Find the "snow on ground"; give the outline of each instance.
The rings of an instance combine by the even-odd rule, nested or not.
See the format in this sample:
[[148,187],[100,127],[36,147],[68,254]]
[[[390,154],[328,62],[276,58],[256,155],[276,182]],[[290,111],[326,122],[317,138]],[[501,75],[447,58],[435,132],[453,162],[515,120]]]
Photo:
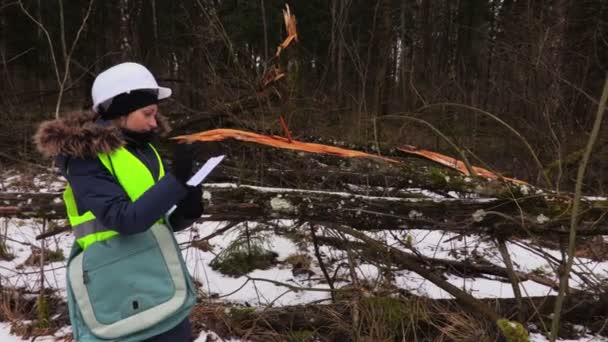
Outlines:
[[[5,342],[19,342],[31,340],[32,339],[23,339],[22,337],[11,334],[11,329],[9,323],[4,322],[0,324],[0,341]],[[65,340],[65,336],[70,334],[70,330],[68,327],[57,332],[56,334],[47,336],[39,336],[35,338],[35,341],[40,342],[57,342]],[[237,342],[240,340],[229,339],[231,340],[223,340],[217,335],[213,332],[208,331],[204,331],[193,341],[195,342],[218,341],[233,342]]]
[[[576,340],[566,339],[558,339],[558,341],[565,342],[604,342],[608,341],[608,339],[600,336],[596,336],[586,335]],[[530,342],[549,342],[549,338],[541,334],[536,334],[532,333],[534,334],[530,334]]]
[[[231,301],[263,306],[271,304],[275,306],[299,304],[329,298],[328,292],[300,292],[287,291],[287,289],[268,282],[260,281],[247,281],[246,277],[235,278],[226,276],[212,269],[209,264],[221,250],[225,249],[238,235],[238,226],[222,235],[210,240],[214,248],[214,252],[204,252],[195,248],[190,248],[184,252],[184,256],[193,276],[204,285],[204,290],[209,294],[215,294]],[[293,277],[291,269],[276,267],[266,270],[256,270],[250,273],[248,277],[266,279],[298,286],[307,287],[311,285],[307,282]],[[290,240],[281,236],[273,236],[267,244],[266,248],[278,254],[278,260],[283,260],[298,250],[297,246]],[[218,228],[222,228],[223,224],[215,222],[210,222],[202,224],[197,224],[193,229],[199,231],[201,236],[206,236]],[[190,241],[192,232],[187,230],[177,234],[178,242]],[[255,225],[251,224],[249,228],[253,229]],[[314,286],[317,287],[328,288],[328,286]],[[241,290],[234,292],[242,286]]]
[[[9,261],[0,261],[0,274],[2,278],[4,286],[22,287],[34,291],[40,288],[40,268],[38,265],[30,266],[25,265],[26,260],[32,255],[32,251],[40,247],[41,242],[35,240],[35,236],[42,233],[42,222],[32,220],[8,219],[2,218],[0,221],[0,229],[3,235],[7,235],[6,245],[8,248],[8,252],[14,255],[14,259]],[[45,287],[59,288],[61,296],[65,296],[65,261],[57,261],[44,266],[45,281]],[[66,259],[68,257],[72,242],[72,238],[71,233],[65,232],[43,242],[48,250],[61,250]]]
[[[184,247],[183,252],[190,272],[203,286],[203,290],[208,296],[254,306],[275,306],[304,304],[329,298],[329,293],[321,291],[294,291],[267,281],[249,280],[245,277],[228,277],[214,270],[208,264],[242,233],[243,223],[210,240],[211,250],[205,251],[189,246],[188,241],[206,236],[225,226],[224,222],[204,222],[177,234],[177,239]],[[493,242],[476,237],[468,237],[439,231],[409,230],[389,232],[367,233],[372,237],[386,241],[389,245],[411,252],[410,247],[427,257],[457,260],[468,258],[479,258],[500,266],[505,266]],[[4,286],[24,287],[34,292],[40,287],[40,266],[25,266],[24,262],[42,242],[35,240],[35,236],[43,232],[43,224],[40,220],[0,219],[0,233],[7,238],[6,245],[15,258],[10,261],[0,261],[0,273]],[[534,249],[525,241],[507,244],[516,269],[525,272],[538,272],[555,280],[554,267],[541,255],[549,255],[559,261],[559,252],[547,249]],[[266,270],[257,270],[247,275],[252,278],[266,279],[299,287],[329,288],[322,280],[322,272],[314,260],[312,267],[314,274],[306,276],[293,274],[291,267],[283,263]],[[449,282],[466,290],[478,298],[498,298],[513,297],[512,284],[495,279],[481,278],[464,278],[448,274]],[[395,284],[416,294],[437,298],[452,298],[449,294],[418,275],[407,271],[398,271],[396,275]],[[294,253],[303,253],[315,256],[311,244],[294,243],[286,234],[267,234],[264,243],[266,248],[276,253],[279,263]],[[60,295],[65,297],[65,261],[58,261],[44,266],[45,286],[58,289]],[[605,277],[608,272],[608,262],[598,262],[578,257],[574,268],[584,274]],[[47,249],[60,250],[67,259],[73,240],[71,233],[62,233],[44,241]],[[31,183],[42,192],[57,192],[66,185],[54,176],[36,176]],[[370,284],[378,284],[383,276],[375,265],[360,264],[356,270],[358,276]],[[523,293],[529,296],[541,296],[555,293],[550,288],[527,280],[520,284]],[[325,246],[320,246],[321,254],[331,260],[332,266],[346,265],[347,257],[344,252]],[[6,174],[0,181],[0,191],[24,191],[18,174]],[[22,341],[19,337],[11,336],[8,323],[0,323],[0,342]],[[275,221],[277,232],[294,232],[293,221]],[[39,337],[36,341],[53,341],[70,331],[66,328],[55,336]],[[347,279],[349,270],[347,266],[342,266],[337,279]],[[575,341],[608,341],[604,339],[589,336]],[[532,341],[542,342],[547,340],[543,335],[533,334]],[[196,341],[204,341],[214,332],[203,332]],[[208,186],[225,187],[234,187],[234,184],[217,184]],[[249,230],[257,227],[256,222],[249,222]],[[579,279],[575,276],[573,286],[580,285]],[[280,189],[264,188],[265,191],[275,192]],[[451,200],[433,196],[433,200]],[[339,193],[345,197],[352,195],[345,193]],[[404,240],[410,245],[404,248]],[[335,284],[340,287],[347,282]]]
[[[441,259],[461,260],[468,258],[482,262],[486,261],[505,268],[502,258],[493,242],[474,236],[460,236],[456,234],[447,232],[419,230],[413,230],[392,232],[395,236],[402,235],[400,241],[411,239],[412,246],[421,254],[427,257]],[[558,267],[556,263],[547,263],[546,254],[556,261],[562,258],[559,251],[534,247],[526,241],[520,241],[515,243],[507,243],[508,250],[516,269],[524,273],[533,272],[542,274],[551,279],[556,280],[554,270]],[[455,276],[449,276],[449,281],[453,284],[468,290],[477,298],[505,298],[514,296],[511,284],[496,280],[481,278],[463,278]],[[608,262],[599,262],[584,258],[575,258],[573,269],[577,272],[583,273],[588,277],[594,277],[605,278],[608,274]],[[548,287],[531,281],[525,281],[520,284],[522,293],[529,296],[535,296],[556,295],[555,291]],[[451,298],[450,295],[429,283],[417,292],[433,298]],[[388,244],[396,247],[402,245],[387,231],[371,234],[376,239],[384,239]],[[418,276],[404,272],[403,275],[406,279],[400,279],[400,284],[405,287],[412,282],[416,284],[424,280]],[[576,287],[582,286],[580,278],[574,274],[571,286]],[[407,279],[409,277],[418,278],[418,280]]]

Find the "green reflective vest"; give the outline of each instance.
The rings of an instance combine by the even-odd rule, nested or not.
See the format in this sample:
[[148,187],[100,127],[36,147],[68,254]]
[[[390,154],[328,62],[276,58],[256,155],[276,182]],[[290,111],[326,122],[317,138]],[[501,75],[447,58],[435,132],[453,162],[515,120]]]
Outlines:
[[[99,153],[98,157],[102,163],[115,178],[126,192],[133,202],[165,175],[164,168],[158,151],[150,144],[149,145],[157,157],[159,168],[159,173],[157,181],[153,178],[152,174],[146,165],[124,147],[122,147],[110,153]],[[69,184],[63,193],[63,197],[69,221],[78,244],[84,250],[94,243],[100,241],[107,240],[119,234],[110,227],[104,227],[90,210],[79,216],[74,194]],[[157,223],[163,223],[162,219]]]

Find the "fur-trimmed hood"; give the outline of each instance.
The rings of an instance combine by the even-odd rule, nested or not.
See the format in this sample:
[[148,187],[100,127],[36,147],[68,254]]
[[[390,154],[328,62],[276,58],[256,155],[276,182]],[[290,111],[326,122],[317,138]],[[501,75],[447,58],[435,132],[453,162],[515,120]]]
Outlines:
[[[85,158],[96,157],[98,153],[108,153],[124,146],[126,142],[122,132],[119,128],[111,124],[105,125],[97,120],[97,115],[92,112],[87,112],[83,113],[75,113],[60,119],[42,122],[33,138],[38,151],[46,157],[55,157],[59,155],[63,155],[81,158]],[[157,130],[160,135],[166,135],[170,130],[169,124],[166,117],[159,114],[157,116],[158,126]]]

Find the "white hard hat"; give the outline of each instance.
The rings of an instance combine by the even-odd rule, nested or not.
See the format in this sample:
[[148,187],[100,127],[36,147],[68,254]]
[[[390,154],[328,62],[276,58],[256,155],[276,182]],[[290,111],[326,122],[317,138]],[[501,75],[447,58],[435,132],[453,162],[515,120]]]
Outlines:
[[98,113],[100,105],[120,94],[129,92],[140,89],[149,89],[157,91],[157,95],[159,100],[167,98],[171,96],[172,90],[169,88],[159,86],[151,72],[147,68],[140,64],[131,62],[126,62],[114,66],[104,71],[98,75],[94,81],[92,88],[93,111]]

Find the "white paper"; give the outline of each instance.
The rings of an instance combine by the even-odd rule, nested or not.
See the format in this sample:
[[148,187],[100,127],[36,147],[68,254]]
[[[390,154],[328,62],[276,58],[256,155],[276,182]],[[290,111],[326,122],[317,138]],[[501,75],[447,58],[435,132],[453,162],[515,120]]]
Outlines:
[[[219,156],[210,158],[187,182],[186,184],[190,186],[198,186],[225,157],[225,155],[221,155]],[[169,222],[169,217],[177,207],[175,204],[173,207],[169,209],[165,215],[166,222]]]
[[186,184],[190,186],[197,186],[202,183],[202,182],[220,162],[224,159],[225,155],[219,155],[221,156],[212,157],[188,180]]

